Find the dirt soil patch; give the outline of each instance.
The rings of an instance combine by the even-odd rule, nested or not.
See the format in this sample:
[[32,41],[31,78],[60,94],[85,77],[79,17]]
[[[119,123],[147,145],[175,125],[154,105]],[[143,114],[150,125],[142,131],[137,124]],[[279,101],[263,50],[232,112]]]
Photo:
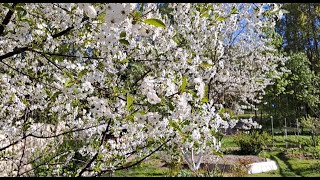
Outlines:
[[[240,162],[244,162],[245,161],[250,163],[261,162],[266,161],[266,158],[264,158],[252,155],[224,155],[222,158],[218,157],[217,164],[227,164],[232,165]],[[214,156],[205,156],[203,159],[203,163],[210,163],[208,164],[215,163],[210,160],[213,158],[214,158]]]
[[[252,155],[224,155],[221,159],[220,157],[207,155],[208,156],[204,156],[201,164],[200,167],[203,168],[207,169],[208,168],[212,170],[213,169],[217,167],[220,169],[222,169],[226,172],[231,172],[234,166],[237,165],[246,165],[257,162],[263,162],[268,160],[265,158],[260,157]],[[183,168],[188,168],[188,166],[184,161]],[[168,167],[168,165],[164,163],[162,167]],[[195,161],[199,158],[196,156],[194,157]]]

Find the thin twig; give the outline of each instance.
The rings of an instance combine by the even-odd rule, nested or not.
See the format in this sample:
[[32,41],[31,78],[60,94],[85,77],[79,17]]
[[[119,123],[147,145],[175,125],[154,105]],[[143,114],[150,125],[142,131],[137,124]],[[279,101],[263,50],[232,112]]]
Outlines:
[[148,71],[144,73],[141,77],[134,82],[133,87],[136,86],[139,81],[143,79],[146,75],[152,71],[150,68]]
[[[23,145],[23,149],[22,154],[20,158],[17,172],[17,177],[21,176],[20,175],[20,172],[23,158],[25,154],[26,144],[26,139],[25,137]],[[27,122],[28,114],[28,108],[26,108],[25,112],[25,116],[23,124],[24,126]],[[24,130],[23,129],[23,133],[24,137],[26,135],[26,131]]]

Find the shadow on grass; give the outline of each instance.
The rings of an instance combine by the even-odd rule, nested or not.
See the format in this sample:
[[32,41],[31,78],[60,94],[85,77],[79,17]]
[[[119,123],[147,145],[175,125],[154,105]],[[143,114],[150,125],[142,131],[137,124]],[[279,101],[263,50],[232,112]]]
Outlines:
[[270,159],[274,160],[277,164],[279,168],[280,175],[283,177],[293,177],[302,176],[298,174],[297,174],[292,167],[292,166],[288,161],[288,160],[283,153],[284,152],[280,152],[275,155],[271,155],[270,158]]
[[294,170],[292,166],[289,162],[289,158],[283,153],[285,152],[280,152],[282,153],[279,153],[278,152],[277,157],[283,161],[289,169],[291,171],[297,176],[302,176],[300,171],[298,171]]

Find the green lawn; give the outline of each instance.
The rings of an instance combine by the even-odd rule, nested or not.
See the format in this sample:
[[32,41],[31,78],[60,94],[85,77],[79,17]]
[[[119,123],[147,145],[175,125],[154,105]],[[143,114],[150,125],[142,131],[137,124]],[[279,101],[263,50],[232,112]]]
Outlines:
[[161,177],[168,176],[170,173],[169,168],[165,167],[161,167],[160,162],[161,161],[156,159],[152,159],[145,162],[144,162],[134,167],[127,170],[124,170],[116,171],[114,175],[116,177]]
[[270,172],[257,174],[248,175],[248,176],[253,177],[319,177],[320,175],[320,162],[319,160],[309,159],[289,158],[285,156],[283,152],[276,151],[274,152],[270,152],[266,153],[270,159],[275,160],[278,166],[278,170]]
[[[308,159],[303,159],[289,156],[284,154],[288,151],[290,156],[291,151],[284,148],[285,146],[285,138],[282,136],[274,136],[274,147],[272,151],[264,151],[258,156],[269,158],[275,161],[278,165],[278,170],[270,172],[257,174],[245,175],[251,177],[320,177],[320,160]],[[113,176],[120,177],[125,177],[129,176],[133,177],[158,177],[171,176],[169,167],[162,167],[161,161],[157,159],[153,158],[147,161],[140,164],[140,165],[130,169],[126,170],[117,171]],[[234,141],[232,136],[225,136],[222,140],[222,150],[228,153],[231,153],[230,149],[236,149],[237,145]],[[180,175],[185,176],[189,176],[193,173],[186,169],[182,169]],[[287,139],[293,139],[297,137],[293,135],[289,135]],[[308,136],[302,136],[299,138],[306,139],[311,138]],[[227,173],[229,174],[224,174],[224,176],[233,176],[233,174]]]

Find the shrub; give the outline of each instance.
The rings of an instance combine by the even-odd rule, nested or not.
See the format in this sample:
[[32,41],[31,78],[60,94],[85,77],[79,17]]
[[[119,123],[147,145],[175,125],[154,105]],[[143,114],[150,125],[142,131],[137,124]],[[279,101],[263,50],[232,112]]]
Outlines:
[[235,140],[236,144],[240,147],[240,152],[241,154],[256,155],[260,153],[264,148],[271,144],[272,140],[271,136],[267,133],[265,132],[259,133],[258,131],[254,131],[249,134],[248,134],[241,132],[237,134],[236,133]]
[[247,166],[253,162],[249,159],[238,159],[236,163],[235,163],[233,167],[233,171],[232,176],[237,177],[243,177],[248,174],[249,166]]

